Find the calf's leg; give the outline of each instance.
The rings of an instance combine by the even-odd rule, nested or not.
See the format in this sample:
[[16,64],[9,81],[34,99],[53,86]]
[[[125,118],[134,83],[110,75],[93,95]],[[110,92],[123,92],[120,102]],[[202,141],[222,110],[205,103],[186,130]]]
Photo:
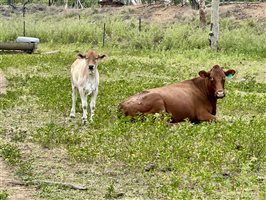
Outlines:
[[96,104],[96,100],[98,92],[98,90],[97,90],[93,92],[92,92],[91,96],[90,107],[91,114],[90,117],[90,121],[93,121],[93,118]]
[[72,83],[72,106],[70,114],[70,118],[74,118],[75,116],[75,111],[77,96],[76,94],[77,90],[76,92],[76,88]]
[[83,88],[79,88],[79,91],[81,99],[82,106],[83,112],[82,121],[84,125],[87,121],[87,95],[86,95],[84,90]]

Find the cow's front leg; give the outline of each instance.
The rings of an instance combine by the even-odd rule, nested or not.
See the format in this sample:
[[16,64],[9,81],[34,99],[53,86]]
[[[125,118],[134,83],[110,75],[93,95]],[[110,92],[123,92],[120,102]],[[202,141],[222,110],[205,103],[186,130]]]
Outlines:
[[205,112],[201,113],[198,117],[199,121],[215,121],[216,119],[216,117],[210,113],[208,112]]
[[72,83],[72,107],[70,113],[70,118],[74,118],[75,116],[75,110],[77,97],[76,93],[77,91],[76,92],[76,88]]
[[81,99],[82,106],[83,112],[83,114],[82,121],[84,125],[87,121],[87,95],[82,87],[80,90],[79,88],[79,91]]
[[94,111],[95,113],[96,102],[98,91],[99,90],[94,90],[96,91],[92,92],[91,96],[90,107],[91,114],[90,117],[90,121],[93,121]]

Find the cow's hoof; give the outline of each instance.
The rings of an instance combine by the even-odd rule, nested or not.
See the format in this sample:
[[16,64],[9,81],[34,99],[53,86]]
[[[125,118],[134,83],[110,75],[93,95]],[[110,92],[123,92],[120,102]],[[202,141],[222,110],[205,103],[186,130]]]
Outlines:
[[70,118],[75,118],[75,115],[74,114],[70,114]]

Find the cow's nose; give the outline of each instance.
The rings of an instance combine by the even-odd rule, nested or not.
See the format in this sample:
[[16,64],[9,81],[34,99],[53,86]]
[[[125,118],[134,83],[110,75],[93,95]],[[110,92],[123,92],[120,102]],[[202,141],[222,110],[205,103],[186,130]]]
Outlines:
[[94,69],[94,65],[89,65],[89,69],[92,70]]
[[223,90],[217,90],[216,95],[217,98],[223,98],[225,95]]

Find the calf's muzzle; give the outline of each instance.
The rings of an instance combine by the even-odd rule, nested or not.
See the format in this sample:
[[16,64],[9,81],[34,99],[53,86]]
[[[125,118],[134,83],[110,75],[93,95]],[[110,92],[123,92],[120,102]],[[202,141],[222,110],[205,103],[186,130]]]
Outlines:
[[87,67],[91,70],[93,70],[94,69],[94,65],[90,65]]

